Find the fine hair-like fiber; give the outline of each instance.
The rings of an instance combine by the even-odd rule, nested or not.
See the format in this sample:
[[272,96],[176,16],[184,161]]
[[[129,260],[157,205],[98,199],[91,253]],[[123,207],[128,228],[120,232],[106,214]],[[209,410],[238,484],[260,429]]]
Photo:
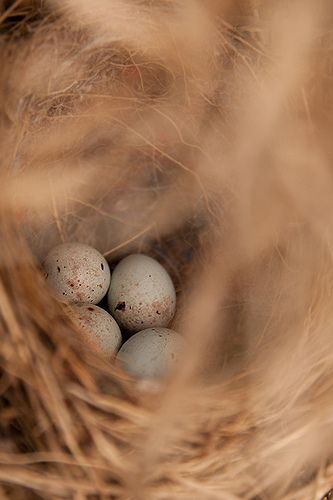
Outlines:
[[[328,0],[235,1],[213,0],[0,0],[0,337],[0,499],[5,499],[272,500],[320,500],[333,486],[333,169],[332,2]],[[171,274],[178,292],[178,309],[172,327],[185,337],[186,350],[177,369],[164,383],[136,381],[86,348],[63,306],[51,298],[41,270],[42,259],[53,246],[64,241],[81,241],[96,247],[113,265],[130,252],[144,252],[158,259]]]

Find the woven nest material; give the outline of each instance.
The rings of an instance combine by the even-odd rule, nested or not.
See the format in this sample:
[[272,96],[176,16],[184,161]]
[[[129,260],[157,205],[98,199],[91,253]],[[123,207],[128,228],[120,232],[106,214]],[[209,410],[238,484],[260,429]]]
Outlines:
[[[30,1],[0,1],[0,187],[0,338],[0,499],[9,499],[268,500],[321,500],[333,486],[333,292],[333,180],[332,1],[231,2],[188,0],[66,0]],[[172,327],[184,335],[187,349],[176,371],[165,382],[139,382],[84,347],[62,305],[51,297],[40,268],[44,255],[61,241],[81,241],[96,247],[107,257],[112,268],[121,257],[136,250],[156,257],[171,273],[178,292],[178,308]]]

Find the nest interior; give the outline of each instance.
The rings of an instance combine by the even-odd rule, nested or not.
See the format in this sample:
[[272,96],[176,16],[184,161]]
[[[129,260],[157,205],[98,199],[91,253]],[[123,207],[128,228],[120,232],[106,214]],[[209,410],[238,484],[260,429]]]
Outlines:
[[[282,2],[198,0],[64,0],[32,1],[0,1],[0,187],[0,338],[0,497],[4,499],[123,499],[320,500],[332,488],[333,386],[332,288],[333,280],[331,203],[333,199],[332,162],[332,6],[330,1],[286,0]],[[78,343],[74,326],[47,289],[39,264],[54,245],[66,241],[82,241],[99,249],[113,266],[122,256],[137,250],[156,257],[171,273],[178,292],[178,309],[172,326],[185,337],[187,350],[176,372],[162,384],[138,382]]]

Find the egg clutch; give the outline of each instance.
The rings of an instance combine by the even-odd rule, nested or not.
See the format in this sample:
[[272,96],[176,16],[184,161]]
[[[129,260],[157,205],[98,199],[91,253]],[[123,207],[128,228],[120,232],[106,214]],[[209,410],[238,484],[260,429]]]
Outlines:
[[[43,264],[46,280],[55,298],[67,304],[69,317],[82,331],[84,342],[111,360],[116,355],[117,362],[132,375],[143,378],[160,378],[167,374],[178,358],[183,344],[181,335],[167,328],[174,316],[176,308],[176,295],[173,283],[168,273],[158,261],[144,254],[131,254],[120,261],[111,274],[107,261],[97,250],[85,244],[72,242],[61,244],[50,251]],[[107,295],[108,311],[96,305]],[[121,329],[133,335],[123,344]]]

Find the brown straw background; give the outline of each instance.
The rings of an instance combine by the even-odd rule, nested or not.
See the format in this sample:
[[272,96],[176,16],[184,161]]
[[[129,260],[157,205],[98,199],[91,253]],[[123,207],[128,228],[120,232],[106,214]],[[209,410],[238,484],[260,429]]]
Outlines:
[[[333,6],[330,0],[225,1],[221,0],[1,0],[0,5],[0,493],[0,499],[151,500],[320,500],[333,486],[333,93]],[[82,241],[99,248],[113,266],[120,257],[136,250],[156,257],[171,273],[178,291],[178,310],[172,326],[185,337],[187,348],[176,372],[162,384],[138,382],[86,349],[63,307],[53,300],[44,282],[41,263],[48,250],[62,241]]]

